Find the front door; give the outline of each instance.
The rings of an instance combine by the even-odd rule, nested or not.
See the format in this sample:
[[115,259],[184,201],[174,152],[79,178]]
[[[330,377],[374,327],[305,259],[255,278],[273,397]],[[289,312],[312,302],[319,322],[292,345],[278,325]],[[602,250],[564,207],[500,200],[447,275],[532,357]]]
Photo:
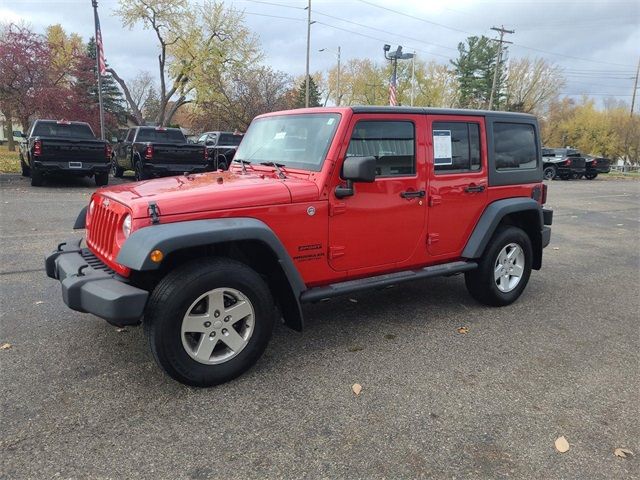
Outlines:
[[399,263],[409,258],[418,246],[425,227],[426,195],[425,116],[397,115],[390,116],[371,114],[354,117],[351,122],[349,141],[341,153],[342,158],[353,156],[375,156],[377,176],[373,183],[356,183],[354,196],[339,199],[331,194],[329,225],[329,262],[332,268],[339,271],[367,269]]
[[449,257],[458,255],[464,247],[486,204],[487,198],[487,150],[484,118],[471,116],[428,116],[427,120],[430,139],[428,153],[430,166],[429,193],[429,214],[427,243],[429,254],[433,257]]

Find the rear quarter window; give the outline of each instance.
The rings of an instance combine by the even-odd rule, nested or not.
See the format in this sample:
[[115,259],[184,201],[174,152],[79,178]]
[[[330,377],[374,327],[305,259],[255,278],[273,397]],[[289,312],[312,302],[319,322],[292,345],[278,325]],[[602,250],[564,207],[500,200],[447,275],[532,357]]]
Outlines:
[[512,170],[532,170],[538,168],[537,141],[534,127],[530,124],[516,123],[496,122],[493,129],[494,135],[494,149],[495,167],[497,171]]

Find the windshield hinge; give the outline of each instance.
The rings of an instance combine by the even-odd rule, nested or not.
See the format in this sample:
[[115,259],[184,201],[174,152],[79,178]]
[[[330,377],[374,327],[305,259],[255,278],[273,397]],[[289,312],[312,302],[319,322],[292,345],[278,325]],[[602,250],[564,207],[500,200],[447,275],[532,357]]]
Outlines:
[[156,224],[160,223],[160,212],[158,207],[156,203],[151,201],[148,205],[148,214],[151,220],[151,224]]

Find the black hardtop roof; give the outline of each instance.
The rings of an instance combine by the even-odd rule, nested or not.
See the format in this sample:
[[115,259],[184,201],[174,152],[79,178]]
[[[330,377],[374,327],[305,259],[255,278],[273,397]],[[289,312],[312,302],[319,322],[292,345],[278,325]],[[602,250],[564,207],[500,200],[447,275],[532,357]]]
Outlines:
[[531,114],[516,112],[496,111],[482,110],[464,109],[421,107],[395,106],[366,106],[352,106],[351,108],[354,113],[391,113],[445,115],[489,116],[511,117],[530,120],[537,118]]

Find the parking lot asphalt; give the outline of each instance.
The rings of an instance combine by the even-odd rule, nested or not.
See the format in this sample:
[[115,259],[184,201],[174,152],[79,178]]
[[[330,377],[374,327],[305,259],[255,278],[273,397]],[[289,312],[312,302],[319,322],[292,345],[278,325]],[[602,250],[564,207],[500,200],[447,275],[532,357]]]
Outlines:
[[[235,381],[210,389],[193,389],[172,381],[155,365],[140,327],[121,332],[96,317],[71,311],[62,302],[59,283],[45,276],[42,257],[60,241],[74,235],[72,224],[94,188],[91,180],[58,182],[36,189],[18,175],[0,175],[0,302],[0,341],[12,344],[0,353],[0,478],[176,478],[512,478],[619,479],[640,477],[640,273],[640,181],[609,180],[550,182],[548,205],[555,208],[552,243],[545,251],[542,271],[534,272],[522,298],[514,305],[498,309],[480,306],[467,295],[462,277],[432,279],[305,307],[307,329],[301,334],[279,325],[264,356],[254,368]],[[554,439],[565,435],[571,449],[562,455],[554,449]],[[620,459],[612,452],[619,447],[630,449],[636,455]],[[354,382],[364,387],[358,397],[351,392]],[[456,330],[468,326],[466,335]]]

